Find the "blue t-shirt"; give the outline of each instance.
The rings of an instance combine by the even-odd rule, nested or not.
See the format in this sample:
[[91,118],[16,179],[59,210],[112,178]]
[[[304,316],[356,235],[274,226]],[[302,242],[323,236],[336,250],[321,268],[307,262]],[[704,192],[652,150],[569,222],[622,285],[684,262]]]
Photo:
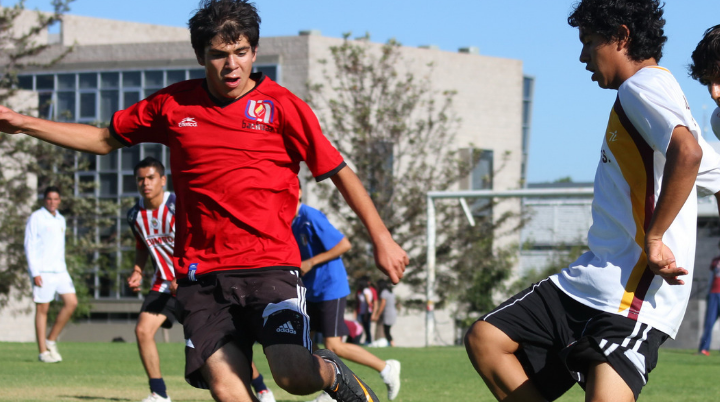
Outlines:
[[[345,236],[334,227],[323,213],[318,210],[301,203],[299,211],[292,224],[292,230],[300,250],[301,257],[303,261],[331,249],[337,245]],[[350,291],[346,270],[340,257],[321,264],[316,265],[301,278],[307,289],[306,299],[310,302],[318,302],[337,299],[348,296]]]

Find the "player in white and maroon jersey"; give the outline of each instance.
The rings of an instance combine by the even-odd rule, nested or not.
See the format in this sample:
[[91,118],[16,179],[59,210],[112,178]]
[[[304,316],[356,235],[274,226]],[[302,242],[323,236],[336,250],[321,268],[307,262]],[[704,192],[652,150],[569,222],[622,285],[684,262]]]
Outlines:
[[141,360],[148,376],[151,394],[143,402],[170,401],[161,373],[159,355],[155,341],[155,335],[160,327],[170,328],[178,312],[178,306],[175,296],[177,285],[172,258],[174,248],[175,228],[175,195],[164,190],[167,180],[163,163],[149,156],[137,164],[134,169],[135,176],[140,198],[134,207],[128,212],[127,219],[136,239],[136,252],[133,272],[128,279],[128,284],[133,291],[139,291],[141,287],[143,269],[150,256],[155,270],[152,279],[152,286],[142,305],[135,331]]
[[373,243],[376,266],[397,284],[409,262],[407,254],[393,239],[356,174],[323,134],[317,118],[305,102],[267,77],[252,72],[258,50],[260,18],[254,5],[247,0],[203,0],[189,22],[191,42],[198,62],[205,70],[205,79],[176,83],[115,114],[109,127],[102,128],[81,124],[54,122],[23,115],[0,105],[0,132],[23,133],[66,148],[99,154],[144,142],[161,143],[170,147],[174,189],[177,195],[175,265],[179,283],[177,297],[183,307],[182,320],[186,341],[186,380],[195,387],[208,388],[216,400],[255,401],[247,385],[251,379],[252,344],[261,343],[276,383],[291,394],[306,395],[324,389],[338,401],[379,401],[376,395],[330,350],[312,352],[306,308],[305,289],[299,276],[300,256],[291,228],[298,198],[297,174],[304,161],[317,181],[330,178],[366,228]]

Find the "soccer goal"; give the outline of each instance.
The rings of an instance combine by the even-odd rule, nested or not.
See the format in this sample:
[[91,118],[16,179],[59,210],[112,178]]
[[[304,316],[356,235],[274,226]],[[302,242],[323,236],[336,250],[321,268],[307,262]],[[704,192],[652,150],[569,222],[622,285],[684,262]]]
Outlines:
[[[426,309],[425,332],[425,346],[431,346],[435,344],[435,319],[434,315],[436,267],[436,241],[437,237],[436,228],[436,200],[447,199],[458,199],[470,226],[475,226],[475,220],[466,199],[487,199],[491,200],[499,198],[520,198],[524,200],[528,198],[550,198],[567,199],[561,202],[562,206],[578,203],[570,200],[581,198],[590,199],[593,195],[593,187],[577,187],[573,188],[551,188],[508,190],[501,191],[489,190],[447,191],[431,191],[426,193],[427,215],[427,232],[426,237],[427,255]],[[589,201],[585,202],[589,211]],[[520,208],[526,208],[522,204]]]

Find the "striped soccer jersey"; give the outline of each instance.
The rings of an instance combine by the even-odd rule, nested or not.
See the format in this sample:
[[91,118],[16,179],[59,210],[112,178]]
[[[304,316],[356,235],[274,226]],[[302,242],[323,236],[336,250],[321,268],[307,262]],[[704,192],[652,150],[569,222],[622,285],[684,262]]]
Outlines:
[[589,251],[558,274],[550,277],[557,286],[575,300],[596,309],[625,316],[650,325],[672,337],[676,335],[685,312],[691,289],[696,240],[697,194],[695,187],[677,216],[663,237],[663,241],[674,254],[678,266],[687,269],[689,274],[683,277],[684,285],[669,285],[649,270],[644,249],[646,231],[650,223],[661,189],[666,153],[674,128],[685,125],[699,141],[704,154],[697,185],[707,192],[720,191],[719,162],[718,156],[703,140],[680,86],[668,70],[655,66],[643,68],[621,85],[605,133],[595,179],[592,209],[593,222],[588,235]]
[[165,191],[162,203],[158,209],[154,210],[145,209],[142,197],[128,213],[127,220],[137,240],[136,249],[141,250],[146,247],[151,256],[155,271],[152,290],[164,293],[170,293],[169,284],[175,277],[173,257],[175,234],[175,195]]

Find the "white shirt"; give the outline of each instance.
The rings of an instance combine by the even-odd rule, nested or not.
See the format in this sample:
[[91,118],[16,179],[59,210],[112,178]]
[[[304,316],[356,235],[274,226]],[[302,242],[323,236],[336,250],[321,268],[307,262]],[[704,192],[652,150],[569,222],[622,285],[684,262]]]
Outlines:
[[44,206],[42,208],[32,213],[27,223],[26,228],[24,244],[30,274],[33,278],[44,273],[58,273],[67,272],[65,257],[65,240],[66,222],[64,217],[58,212],[54,215],[49,212]]
[[616,102],[611,112],[602,147],[599,164],[596,172],[594,198],[592,206],[593,223],[588,234],[589,251],[551,279],[560,289],[579,302],[596,309],[625,316],[656,328],[672,337],[676,335],[685,312],[691,290],[696,241],[697,193],[694,187],[682,208],[664,235],[663,241],[675,255],[677,266],[687,269],[689,274],[683,277],[684,285],[669,285],[649,270],[644,250],[645,232],[651,220],[657,200],[660,194],[667,149],[674,129],[678,126],[686,126],[699,142],[704,152],[697,184],[701,191],[713,193],[720,189],[720,157],[702,140],[699,127],[693,118],[680,86],[669,71],[660,67],[646,67],[639,71],[620,86]]

